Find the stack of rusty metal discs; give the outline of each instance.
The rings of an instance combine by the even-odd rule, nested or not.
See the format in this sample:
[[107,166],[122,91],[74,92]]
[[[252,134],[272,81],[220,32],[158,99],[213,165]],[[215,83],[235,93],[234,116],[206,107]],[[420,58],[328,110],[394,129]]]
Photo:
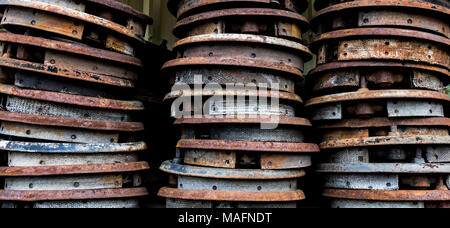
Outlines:
[[146,150],[146,144],[135,139],[136,133],[143,130],[143,124],[133,120],[135,113],[144,109],[141,102],[132,100],[136,80],[142,66],[141,61],[134,56],[145,43],[144,37],[147,25],[151,23],[151,19],[118,2],[110,0],[0,0],[0,7],[3,14],[1,25],[7,32],[0,32],[0,86],[1,106],[0,151],[6,159],[0,169],[0,201],[3,207],[87,208],[138,207],[138,198],[147,194],[147,190],[141,187],[139,172],[149,169],[148,163],[140,161],[138,154]]
[[320,146],[327,159],[317,169],[325,178],[325,191],[324,196],[330,199],[332,207],[389,207],[450,207],[450,172],[449,101],[449,97],[441,91],[449,84],[450,54],[450,9],[447,1],[415,0],[364,0],[346,1],[316,0],[318,12],[311,22],[318,35],[310,48],[317,54],[318,66],[308,75],[312,98],[306,105],[313,115],[312,119],[322,134],[322,142]]
[[305,168],[311,166],[311,155],[320,151],[316,144],[305,143],[307,130],[312,126],[307,119],[296,117],[302,114],[302,100],[296,93],[295,84],[303,79],[304,62],[311,60],[311,52],[303,45],[302,34],[308,26],[306,19],[300,15],[308,4],[304,1],[229,0],[224,1],[198,0],[170,0],[169,9],[179,18],[173,33],[181,39],[174,47],[178,58],[166,63],[163,69],[170,77],[173,84],[173,90],[165,99],[173,104],[172,116],[177,118],[175,124],[181,128],[182,135],[177,147],[176,159],[162,163],[161,169],[172,176],[170,187],[162,188],[158,195],[167,199],[167,208],[251,208],[297,207],[297,202],[305,198],[303,191],[299,190],[298,179],[305,175]]

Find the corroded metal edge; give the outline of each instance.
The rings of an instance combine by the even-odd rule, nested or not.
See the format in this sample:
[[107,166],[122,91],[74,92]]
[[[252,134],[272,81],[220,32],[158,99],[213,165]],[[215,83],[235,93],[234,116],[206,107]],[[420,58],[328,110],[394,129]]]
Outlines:
[[118,110],[139,111],[144,110],[144,106],[142,102],[138,101],[125,101],[108,99],[92,97],[76,95],[66,94],[64,93],[35,90],[22,89],[15,86],[3,84],[0,83],[0,93],[8,95],[37,100],[47,101],[51,102],[67,104],[89,107],[107,109]]
[[[200,118],[193,117],[191,118],[185,118],[177,119],[174,124],[177,125],[186,125],[209,124],[256,124],[269,123],[273,123],[273,116],[259,115],[252,117],[245,115],[241,116],[227,116],[223,117],[217,116],[203,116]],[[306,119],[297,117],[283,116],[278,116],[280,117],[275,117],[278,124],[281,125],[291,125],[296,126],[313,127],[310,121]]]
[[177,143],[177,148],[184,149],[197,149],[212,150],[235,151],[257,152],[288,153],[315,153],[320,152],[319,146],[315,144],[305,143],[296,143],[274,142],[263,142],[241,141],[219,140],[210,140],[182,139]]
[[49,176],[72,175],[100,174],[113,173],[125,173],[142,171],[151,169],[147,162],[134,162],[132,163],[101,164],[77,165],[69,165],[47,166],[14,167],[0,167],[0,177],[32,177]]
[[221,90],[177,90],[171,92],[167,94],[164,100],[167,101],[172,100],[183,97],[198,97],[200,96],[204,97],[221,96],[232,96],[255,97],[259,97],[278,98],[282,100],[290,101],[303,104],[303,102],[300,96],[292,93],[283,92],[261,91],[257,91],[253,90],[249,91],[241,90],[225,90],[227,91]]
[[401,126],[443,126],[450,127],[450,118],[435,117],[429,118],[414,118],[394,119],[379,117],[381,118],[359,119],[348,119],[340,121],[333,122],[329,122],[322,124],[318,124],[316,127],[319,129],[326,129],[349,128],[369,128],[378,127]]
[[290,179],[294,179],[304,177],[307,173],[303,170],[270,170],[248,169],[238,169],[216,168],[201,167],[195,166],[176,164],[171,161],[167,161],[162,163],[160,170],[167,173],[175,175],[218,179],[224,179],[247,180],[267,180]]
[[361,163],[349,164],[331,163],[326,164],[320,164],[316,170],[316,172],[323,173],[341,173],[364,174],[425,174],[450,174],[450,164],[440,163],[415,164],[411,163]]
[[419,90],[379,90],[377,91],[361,91],[335,94],[319,97],[314,98],[308,101],[305,106],[308,107],[313,106],[330,103],[351,101],[360,100],[388,99],[427,99],[445,101],[450,102],[450,97],[445,94],[440,92]]
[[97,16],[86,13],[80,11],[69,9],[68,8],[50,4],[36,1],[24,0],[0,0],[0,6],[12,6],[35,9],[76,19],[102,27],[110,30],[127,37],[136,42],[136,43],[145,44],[145,39],[124,26]]
[[296,21],[303,28],[309,27],[309,23],[307,19],[303,16],[299,14],[292,12],[284,10],[273,9],[255,8],[239,8],[235,9],[231,9],[219,10],[202,13],[187,17],[177,22],[172,33],[179,34],[183,28],[202,21],[215,19],[217,18],[233,16],[256,16],[275,17],[287,19]]
[[306,198],[303,191],[299,190],[295,191],[275,192],[255,192],[233,191],[220,191],[198,190],[184,190],[172,188],[166,188],[166,187],[159,190],[158,196],[166,198],[192,200],[215,201],[221,201],[244,202],[279,202],[298,201],[303,200]]
[[128,153],[142,151],[146,150],[147,146],[145,142],[125,143],[94,144],[85,144],[63,143],[45,143],[23,142],[3,140],[0,140],[0,150],[6,152],[38,153],[53,154],[59,153],[78,154],[110,153]]
[[139,122],[119,122],[98,120],[80,119],[69,118],[61,117],[57,117],[38,115],[19,113],[3,111],[0,111],[0,120],[4,121],[22,123],[37,125],[48,126],[52,126],[65,127],[86,129],[95,130],[113,131],[126,132],[136,132],[144,130],[144,124]]
[[137,58],[130,56],[106,50],[90,47],[86,45],[83,45],[61,41],[47,39],[45,38],[16,34],[2,32],[0,35],[0,41],[4,42],[8,42],[18,44],[34,46],[68,53],[69,54],[75,54],[87,56],[91,57],[96,58],[102,61],[107,60],[116,62],[126,64],[137,67],[143,67],[142,62]]
[[137,10],[126,4],[119,2],[115,0],[84,0],[86,1],[102,5],[103,6],[116,10],[123,12],[143,21],[148,24],[152,24],[153,23],[153,19],[147,15]]
[[0,190],[0,200],[7,201],[35,202],[42,201],[51,201],[74,200],[87,200],[106,199],[123,198],[140,197],[145,196],[149,194],[146,188],[125,188],[121,189],[110,189],[88,190],[73,190],[51,191],[14,191]]
[[450,201],[450,191],[432,190],[408,190],[392,191],[370,190],[353,190],[331,189],[326,189],[323,194],[323,196],[331,198],[352,199],[358,200],[381,201]]
[[172,60],[166,62],[162,68],[162,70],[170,70],[173,68],[177,68],[193,66],[216,66],[216,68],[221,66],[234,67],[243,67],[250,68],[267,70],[280,72],[286,74],[290,74],[297,77],[300,79],[304,78],[302,71],[295,67],[291,66],[281,63],[265,60],[254,59],[248,58],[240,58],[218,57],[189,57],[185,58],[180,58]]
[[328,32],[320,35],[311,43],[310,49],[316,52],[320,44],[328,42],[335,40],[339,40],[356,39],[363,37],[373,39],[377,37],[395,37],[412,40],[420,40],[435,43],[443,46],[448,49],[450,46],[450,39],[437,35],[431,33],[405,29],[391,28],[353,28],[351,29],[345,29]]
[[334,140],[323,142],[319,146],[322,150],[337,149],[347,148],[352,147],[367,147],[382,146],[405,145],[448,145],[450,141],[450,136],[428,136],[387,136],[379,137],[357,138],[353,138],[338,140]]

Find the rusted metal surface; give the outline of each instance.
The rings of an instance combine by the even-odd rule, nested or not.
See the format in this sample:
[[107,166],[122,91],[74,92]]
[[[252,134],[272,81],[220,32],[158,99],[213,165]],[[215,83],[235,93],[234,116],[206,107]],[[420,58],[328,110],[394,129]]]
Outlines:
[[[265,116],[261,115],[254,118],[243,118],[238,116],[234,117],[229,116],[225,117],[215,116],[206,116],[202,118],[185,118],[177,119],[174,124],[177,125],[184,125],[217,124],[231,124],[235,123],[246,124],[260,124],[265,122],[272,123],[271,116]],[[306,119],[296,117],[280,116],[279,123],[281,125],[292,125],[296,126],[313,127],[310,121]]]
[[266,35],[290,39],[298,41],[302,40],[302,32],[307,28],[308,24],[307,20],[303,16],[289,11],[281,10],[257,8],[241,8],[239,9],[230,9],[220,10],[197,14],[178,21],[173,31],[176,36],[182,38],[183,37],[205,34],[233,33],[256,34]]
[[[92,33],[96,33],[99,28],[110,32],[111,34],[106,37],[104,41],[106,43],[105,47],[116,51],[130,55],[135,55],[135,47],[139,44],[143,45],[144,41],[143,37],[145,34],[147,24],[151,22],[147,17],[143,18],[142,14],[138,14],[134,11],[130,11],[128,7],[116,7],[112,9],[103,3],[103,7],[97,8],[95,4],[86,4],[86,8],[82,10],[78,10],[69,8],[57,1],[46,2],[22,0],[2,0],[0,4],[5,10],[2,25],[8,28],[13,27],[24,27],[57,34],[80,40],[86,40],[94,37]],[[128,12],[128,17],[123,22],[118,18],[111,17],[118,10]],[[88,10],[90,13],[83,12]],[[122,38],[115,38],[117,36]]]
[[377,1],[363,0],[361,1],[353,1],[334,5],[319,11],[311,21],[312,26],[316,27],[321,33],[337,29],[357,27],[407,27],[410,29],[425,30],[432,33],[437,33],[444,36],[449,37],[450,33],[447,21],[450,15],[449,8],[428,3],[404,0],[389,0]]
[[143,151],[147,149],[147,145],[143,142],[132,143],[108,144],[80,144],[60,143],[56,144],[52,143],[46,143],[24,142],[2,140],[0,142],[0,149],[4,151],[14,152],[33,153],[73,153],[77,154],[102,153],[132,152]]
[[[316,1],[315,2],[315,7],[316,11],[319,11],[327,7],[332,7],[336,5],[337,4],[343,3],[347,3],[357,5],[359,0],[318,0]],[[449,3],[445,0],[411,0],[407,2],[409,3],[413,3],[425,5],[423,4],[433,4],[429,6],[432,8],[435,8],[441,6],[448,8],[450,8],[450,3]],[[407,1],[400,1],[398,0],[394,2],[401,2],[398,4],[400,4]],[[384,1],[379,1],[381,2],[380,4],[384,3]]]
[[285,9],[296,12],[300,14],[308,7],[308,1],[304,0],[297,1],[293,0],[275,2],[268,0],[168,0],[168,7],[171,13],[178,18],[183,18],[196,12],[209,10],[213,9],[236,8],[244,8],[242,7],[255,8],[265,7],[270,8],[280,8]]
[[380,191],[358,190],[342,190],[338,189],[334,190],[329,189],[324,191],[324,196],[329,197],[337,198],[354,199],[358,199],[384,201],[446,201],[450,200],[450,191],[442,191],[436,190],[422,191],[418,190],[410,191]]

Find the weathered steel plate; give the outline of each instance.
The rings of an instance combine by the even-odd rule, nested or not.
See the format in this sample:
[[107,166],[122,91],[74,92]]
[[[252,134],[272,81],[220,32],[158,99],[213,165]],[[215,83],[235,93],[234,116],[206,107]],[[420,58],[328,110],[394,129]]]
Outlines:
[[379,174],[450,174],[450,164],[439,163],[427,164],[391,163],[364,163],[346,164],[331,163],[327,164],[320,164],[316,172],[325,173],[342,173],[365,174],[372,174],[370,173]]
[[[353,1],[334,5],[322,10],[318,12],[312,20],[311,24],[316,27],[322,24],[322,32],[330,31],[330,29],[335,29],[355,27],[406,27],[414,29],[426,30],[432,32],[437,33],[450,38],[450,28],[446,21],[450,18],[450,12],[449,8],[444,7],[430,3],[406,0],[383,0],[379,1],[363,0],[358,1]],[[333,19],[337,20],[333,22]]]
[[449,143],[450,137],[448,136],[431,136],[426,135],[422,136],[392,136],[380,137],[358,138],[352,138],[339,140],[335,140],[327,141],[319,145],[322,150],[337,149],[353,147],[367,147],[384,146],[407,145],[445,145]]
[[302,33],[308,26],[307,20],[302,16],[296,13],[284,10],[257,8],[239,8],[237,9],[229,9],[213,11],[198,14],[182,19],[175,25],[173,33],[178,37],[184,37],[204,34],[221,33],[248,33],[266,35],[286,38],[298,41],[302,41]]
[[411,190],[389,191],[367,190],[352,190],[330,189],[326,189],[323,195],[330,198],[353,199],[358,200],[381,201],[450,201],[450,191],[434,190]]
[[350,128],[354,129],[367,128],[389,127],[394,126],[413,126],[417,127],[422,126],[427,126],[429,127],[433,126],[450,127],[450,118],[415,118],[411,119],[411,118],[400,119],[378,118],[372,118],[368,119],[348,119],[340,121],[334,122],[329,122],[315,126],[320,129],[327,129]]
[[251,208],[260,209],[265,208],[269,209],[278,208],[297,208],[297,202],[293,201],[294,202],[275,202],[271,203],[265,202],[237,202],[215,201],[204,201],[192,200],[172,199],[168,198],[166,204],[166,208],[195,208],[210,209],[219,208],[224,209],[241,208],[239,209],[246,208],[246,209]]
[[[239,116],[233,117],[228,116],[224,117],[209,116],[205,116],[201,118],[185,118],[177,119],[174,124],[177,125],[189,125],[220,124],[255,124],[268,123],[272,123],[272,116],[258,116],[255,118],[243,118]],[[306,119],[297,117],[280,116],[278,120],[280,125],[289,125],[301,127],[313,127],[310,121]]]
[[[360,0],[316,0],[314,6],[317,12],[327,7],[335,7],[336,4],[349,2],[352,3],[357,6]],[[433,4],[429,7],[434,8],[441,6],[445,6],[444,7],[450,8],[450,3],[446,0],[410,0],[407,2],[416,2],[422,4],[429,4],[427,3]],[[384,1],[379,1],[381,5],[382,3],[383,5]]]
[[291,0],[276,2],[269,0],[168,0],[168,7],[171,13],[179,19],[191,15],[195,12],[228,8],[241,8],[245,7],[254,8],[278,8],[290,10],[300,14],[304,12],[308,6],[308,0]]

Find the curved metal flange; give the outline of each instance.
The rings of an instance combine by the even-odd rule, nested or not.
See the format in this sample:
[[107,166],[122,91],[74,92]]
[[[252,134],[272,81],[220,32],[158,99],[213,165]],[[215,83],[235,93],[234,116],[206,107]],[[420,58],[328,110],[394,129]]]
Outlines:
[[170,92],[165,98],[166,101],[174,100],[178,98],[187,97],[208,97],[219,96],[228,97],[232,96],[241,97],[257,97],[278,98],[282,100],[303,104],[303,101],[300,96],[292,93],[281,92],[265,91],[260,91],[252,90],[248,91],[242,90],[224,90],[206,89],[204,90],[178,90]]
[[384,146],[407,145],[449,145],[450,136],[429,136],[423,135],[421,136],[390,136],[380,137],[358,138],[354,138],[338,140],[333,140],[324,142],[319,145],[322,150],[338,149],[354,147],[365,147]]
[[124,122],[106,121],[100,120],[78,119],[73,118],[57,117],[19,113],[12,112],[0,111],[0,120],[4,121],[36,125],[75,128],[95,130],[109,131],[130,132],[134,132],[143,131],[144,127],[143,123],[137,122]]
[[303,177],[307,174],[302,170],[280,170],[278,171],[253,169],[238,169],[216,168],[212,168],[193,166],[176,164],[171,161],[166,161],[161,165],[160,170],[167,173],[175,175],[194,177],[205,178],[223,179],[236,180],[270,180],[291,179],[295,179]]
[[364,100],[387,99],[426,99],[442,101],[450,102],[450,97],[443,93],[431,91],[415,90],[387,90],[373,91],[369,91],[361,90],[363,91],[344,93],[336,94],[319,97],[314,98],[308,101],[305,106],[308,107],[338,102],[359,101]]
[[306,198],[303,191],[299,190],[295,191],[273,192],[254,192],[232,191],[219,191],[197,190],[185,190],[170,188],[163,188],[159,190],[158,196],[166,198],[177,199],[191,200],[214,201],[221,201],[244,202],[277,202],[298,201],[303,200]]
[[349,164],[330,163],[326,164],[320,164],[316,170],[317,172],[322,173],[341,173],[364,174],[450,174],[450,164],[438,163],[421,164],[397,163],[359,163]]
[[153,19],[147,15],[136,10],[130,6],[128,5],[115,0],[85,0],[85,1],[101,5],[101,6],[110,8],[120,12],[125,13],[145,23],[150,25],[153,24]]
[[96,108],[117,110],[138,111],[144,110],[144,106],[142,102],[136,101],[124,101],[91,97],[83,96],[54,92],[35,90],[22,89],[18,87],[4,84],[0,84],[0,93],[13,96],[36,100],[46,101],[58,103],[75,105],[80,106]]
[[169,11],[175,16],[180,19],[192,14],[192,12],[196,12],[205,10],[229,8],[237,8],[246,7],[259,8],[261,7],[286,9],[300,14],[304,12],[308,6],[308,0],[299,0],[279,2],[274,2],[270,0],[169,0],[168,5]]
[[[357,5],[359,3],[355,2],[356,0],[343,0],[338,1],[334,0],[316,0],[314,6],[317,12],[318,11],[323,10],[323,9],[328,7],[332,7],[337,4],[339,4],[343,2],[349,2],[353,3]],[[433,7],[432,8],[441,6],[445,7],[450,8],[450,4],[448,1],[444,0],[411,0],[407,2],[415,2],[423,4],[434,4],[429,7]],[[396,2],[402,3],[401,0],[397,0]],[[359,0],[357,0],[357,1],[361,1]]]
[[330,122],[322,124],[315,126],[319,129],[340,129],[351,128],[355,129],[366,128],[377,128],[381,127],[402,126],[415,126],[413,127],[421,126],[432,127],[430,126],[439,127],[450,127],[450,118],[441,118],[439,117],[435,118],[412,118],[397,119],[381,118],[359,119],[348,119],[340,121],[334,122]]
[[136,162],[132,163],[127,163],[105,164],[76,165],[43,166],[17,167],[0,167],[0,177],[34,177],[49,176],[72,175],[100,174],[115,173],[122,173],[137,172],[147,170],[151,168],[147,162]]
[[[190,34],[188,36],[212,33],[223,33],[223,31],[219,31],[217,25],[215,22],[219,20],[225,20],[229,18],[234,18],[245,17],[248,22],[252,17],[255,22],[260,21],[261,17],[265,21],[269,20],[275,28],[272,30],[281,30],[272,35],[283,37],[288,37],[292,39],[301,40],[301,31],[302,31],[309,27],[308,21],[301,15],[289,11],[273,9],[255,8],[239,8],[237,9],[229,9],[213,11],[197,14],[178,21],[174,28],[173,33],[178,37],[186,37],[185,33],[191,33],[188,31],[199,24],[211,22],[216,25],[216,29],[209,29],[212,31],[207,31],[207,29],[201,29]],[[287,23],[290,28],[282,26]],[[265,26],[267,26],[267,23],[263,22]],[[236,33],[246,33],[241,31]],[[284,28],[278,28],[279,26]]]
[[315,27],[332,17],[340,15],[348,15],[356,12],[355,17],[357,22],[356,27],[371,27],[375,26],[390,27],[394,26],[403,27],[417,28],[434,32],[445,36],[450,37],[449,27],[444,18],[450,19],[450,9],[445,7],[425,2],[412,1],[408,0],[383,0],[379,1],[365,0],[346,2],[334,5],[321,10],[312,18],[311,25]]
[[353,190],[331,189],[326,189],[323,194],[323,196],[331,198],[352,199],[358,200],[381,201],[450,201],[450,191],[432,190],[407,190],[393,191],[371,190]]
[[300,143],[271,142],[261,142],[239,141],[217,140],[195,140],[183,139],[178,142],[177,147],[181,149],[194,149],[215,150],[238,151],[257,152],[286,153],[314,153],[321,152],[319,148],[316,144]]
[[[256,124],[269,123],[267,124],[273,123],[273,117],[271,116],[258,115],[258,116],[252,118],[244,115],[245,116],[234,116],[236,117],[228,116],[223,117],[209,116],[204,116],[200,118],[185,118],[177,119],[174,124],[177,125],[189,125],[224,124]],[[277,120],[278,125],[289,125],[301,127],[313,127],[310,121],[306,119],[297,117],[284,116],[280,116]]]
[[146,188],[125,188],[121,189],[109,189],[87,190],[62,190],[56,191],[55,190],[49,191],[16,191],[0,190],[0,200],[5,201],[34,202],[43,201],[52,201],[75,200],[84,200],[107,199],[125,198],[140,197],[145,196],[149,194]]
[[0,57],[0,67],[10,68],[20,70],[33,72],[40,73],[48,75],[67,78],[108,85],[120,87],[133,88],[136,86],[132,80],[122,79],[105,75],[95,73],[80,71],[64,67],[52,66],[44,64],[21,60],[5,57]]
[[[146,34],[137,34],[132,30],[124,26],[103,18],[94,15],[60,6],[43,2],[38,1],[22,0],[0,0],[0,6],[12,6],[16,7],[29,8],[33,9],[63,16],[78,20],[87,23],[92,24],[111,31],[126,37],[136,43],[145,44],[145,41],[143,37]],[[51,28],[46,31],[52,32]],[[31,24],[27,26],[34,28]]]
[[0,150],[7,152],[39,153],[50,154],[62,153],[73,154],[84,154],[107,153],[130,153],[135,152],[147,150],[147,146],[145,142],[127,143],[91,144],[81,144],[59,143],[43,143],[21,142],[14,141],[0,140]]
[[[318,54],[318,65],[335,61],[347,61],[377,59],[378,60],[397,60],[413,62],[420,62],[431,65],[437,65],[449,69],[450,63],[450,55],[448,51],[450,44],[450,40],[441,36],[429,33],[411,30],[390,28],[357,28],[355,29],[346,29],[329,32],[318,36],[311,45],[311,49]],[[332,52],[337,51],[337,54]]]

